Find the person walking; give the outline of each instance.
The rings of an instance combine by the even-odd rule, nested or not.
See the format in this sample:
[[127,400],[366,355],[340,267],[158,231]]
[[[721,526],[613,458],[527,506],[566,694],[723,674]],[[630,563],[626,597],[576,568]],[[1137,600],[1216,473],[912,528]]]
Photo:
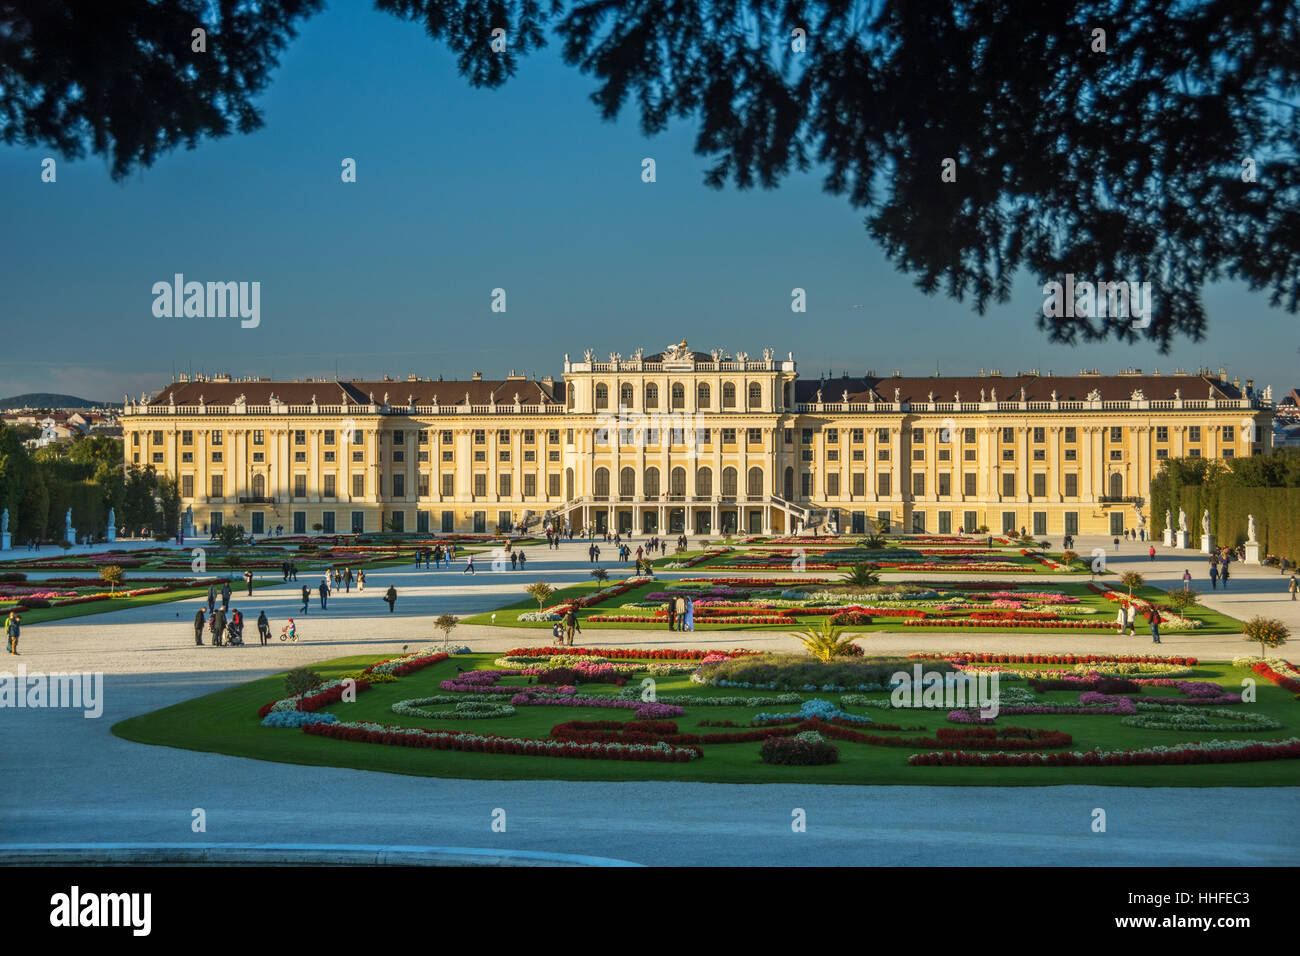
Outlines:
[[510,557],[510,561],[512,570],[518,570],[518,554],[512,551]]
[[270,636],[270,628],[268,620],[264,610],[259,613],[257,621],[259,636],[261,645],[264,646],[269,642]]
[[1210,563],[1209,574],[1212,586],[1212,590],[1216,590],[1219,575],[1217,562],[1212,560]]
[[1158,610],[1153,604],[1148,613],[1148,617],[1153,643],[1162,643],[1160,637],[1159,630],[1159,626],[1162,620]]
[[364,592],[366,580],[365,572],[364,569],[360,569],[357,574],[357,579],[359,592]]
[[223,636],[227,623],[226,613],[224,608],[215,611],[213,615],[212,628],[214,646],[221,646],[223,642]]
[[199,608],[193,621],[195,642],[197,646],[202,646],[202,635],[206,622],[206,616],[202,608]]
[[576,608],[571,605],[565,617],[565,623],[566,641],[568,646],[573,646],[575,633],[581,633],[581,631],[576,614]]
[[520,570],[526,570],[526,553],[522,549],[518,552],[519,564]]
[[687,600],[685,603],[684,625],[683,630],[694,632],[694,601]]
[[1297,576],[1294,572],[1290,579],[1288,590],[1293,602],[1297,600],[1297,592],[1300,591],[1300,582],[1298,582]]
[[345,594],[350,593],[351,584],[353,580],[353,576],[349,565],[344,569],[343,578],[345,589]]
[[1227,561],[1225,558],[1220,571],[1220,578],[1225,590],[1227,589],[1229,577],[1229,566]]
[[667,614],[668,631],[675,631],[676,617],[676,603],[675,599],[670,599],[668,602]]
[[222,611],[228,611],[231,597],[231,589],[228,581],[223,584],[221,591]]
[[245,570],[243,575],[246,587],[247,596],[251,597],[253,588],[253,574],[251,570]]
[[1127,617],[1125,604],[1121,604],[1117,611],[1116,623],[1117,627],[1117,635],[1123,635],[1126,625]]
[[6,628],[7,648],[8,654],[20,656],[18,648],[21,626],[21,617],[16,611],[11,610],[6,619]]
[[321,609],[323,610],[327,609],[327,599],[329,595],[329,588],[326,579],[323,577],[318,587],[319,597]]
[[1120,539],[1117,535],[1113,540],[1114,548],[1115,551],[1118,551]]
[[310,589],[305,583],[301,587],[302,607],[300,613],[308,613],[308,609],[310,598]]
[[210,585],[207,594],[207,603],[209,615],[211,614],[215,606],[217,594],[215,585]]
[[287,582],[289,577],[289,566],[287,561],[283,561],[281,565],[282,577],[282,582]]
[[675,616],[678,623],[678,630],[684,630],[688,603],[680,594],[675,601]]
[[1137,614],[1137,609],[1131,602],[1125,605],[1125,611],[1127,631],[1127,636],[1135,636],[1135,625]]
[[475,574],[476,572],[474,566],[474,556],[471,552],[467,559],[467,563],[461,574],[468,573]]
[[384,599],[388,604],[390,609],[390,613],[393,613],[397,597],[397,592],[394,586],[390,584],[385,595]]
[[1190,570],[1186,568],[1182,577],[1184,590],[1188,590],[1190,588],[1191,580]]
[[1149,556],[1151,561],[1154,562],[1156,557],[1156,551],[1153,545],[1149,547]]

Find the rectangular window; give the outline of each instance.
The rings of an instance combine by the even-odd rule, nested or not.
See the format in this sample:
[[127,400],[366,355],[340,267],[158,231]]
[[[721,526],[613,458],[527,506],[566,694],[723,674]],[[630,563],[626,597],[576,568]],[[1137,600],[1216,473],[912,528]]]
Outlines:
[[254,430],[252,434],[253,436],[253,444],[257,446],[262,446],[265,442],[263,430]]
[[441,529],[445,534],[454,531],[454,511],[441,511]]
[[1168,441],[1168,426],[1157,426],[1155,430],[1156,431],[1155,438],[1156,442],[1163,443]]
[[508,462],[511,460],[511,453],[509,449],[499,449],[498,456],[499,461]]
[[497,436],[498,444],[508,444],[510,441],[510,433],[508,429],[498,429]]
[[1064,430],[1064,441],[1067,443],[1074,443],[1077,439],[1077,427],[1066,427]]
[[444,462],[454,462],[454,452],[449,450],[445,450],[441,452],[441,460]]
[[812,482],[810,473],[801,473],[801,496],[805,498],[811,497],[812,493]]
[[561,452],[556,448],[555,450],[548,450],[547,459],[550,462],[560,462],[561,458]]
[[723,428],[721,431],[721,441],[723,445],[728,445],[735,444],[736,434],[736,430],[733,428]]
[[294,493],[295,497],[306,497],[307,492],[306,475],[294,475]]
[[364,481],[365,483],[364,475],[358,474],[352,475],[352,496],[356,498],[364,497]]
[[306,434],[305,430],[294,430],[294,446],[306,446]]
[[925,452],[923,448],[912,448],[912,461],[923,461],[925,458]]
[[221,446],[223,443],[223,434],[221,430],[213,430],[211,433],[211,444],[214,446]]
[[365,513],[362,511],[351,511],[351,525],[352,533],[359,534],[364,531],[364,521]]
[[454,497],[454,475],[450,474],[445,474],[441,476],[441,493],[443,497]]
[[[429,443],[429,431],[426,429],[420,429],[417,433],[417,440],[420,445],[425,445]],[[427,513],[421,512],[426,524],[427,526]]]
[[[395,446],[405,444],[405,430],[395,430],[392,434],[392,444]],[[393,514],[395,518],[397,513]]]
[[557,474],[548,475],[548,497],[553,498],[559,498],[561,494],[561,475]]
[[972,497],[977,494],[977,475],[974,473],[964,473],[963,478],[964,496]]
[[324,534],[334,534],[336,529],[335,520],[335,512],[331,511],[326,511],[322,513],[322,530]]
[[882,448],[878,447],[877,454],[877,461],[890,461],[890,448]]
[[940,511],[938,514],[938,525],[937,530],[939,534],[950,534],[952,531],[952,513],[949,511]]
[[223,497],[223,475],[211,475],[211,496],[217,498]]
[[945,449],[938,449],[938,460],[941,462],[947,462],[951,461],[951,449]]
[[390,523],[394,532],[405,532],[405,511],[393,511],[390,516]]
[[917,497],[924,496],[925,492],[925,473],[914,473],[912,476],[912,494]]
[[440,439],[443,444],[452,444],[454,440],[453,432],[450,430],[440,430]]
[[482,429],[473,430],[473,444],[478,445],[482,445],[486,443],[486,432]]
[[[839,461],[839,450],[833,448],[827,450],[827,461]],[[807,453],[811,456],[811,450]]]
[[1068,498],[1077,498],[1079,494],[1079,478],[1078,474],[1072,473],[1064,475],[1064,496]]
[[559,444],[559,436],[560,434],[559,429],[549,429],[547,433],[547,440],[549,444]]
[[963,431],[963,443],[974,443],[976,439],[975,430],[974,428],[965,428]]
[[399,473],[392,476],[393,497],[398,498],[405,497],[405,475]]
[[182,452],[181,459],[183,463],[193,463],[193,452]]
[[803,428],[801,431],[801,442],[805,445],[809,445],[813,443],[813,429],[809,428]]
[[855,428],[851,430],[851,443],[856,444],[860,444],[864,442],[864,429],[860,428]]
[[535,444],[535,431],[531,429],[525,429],[523,432],[523,444]]
[[294,463],[306,463],[306,452],[294,452]]
[[826,431],[826,442],[829,444],[834,444],[839,442],[839,430],[836,428],[828,428]]
[[1032,515],[1033,530],[1033,534],[1037,536],[1042,536],[1047,534],[1047,512],[1037,511]]
[[1046,460],[1046,453],[1045,449],[1034,449],[1032,456],[1033,461],[1041,462]]
[[152,430],[152,444],[163,444],[163,430]]
[[1015,497],[1016,476],[1013,474],[1002,474],[1002,493],[1003,497]]
[[364,450],[353,450],[352,457],[352,462],[364,462]]
[[865,474],[860,472],[852,474],[852,494],[855,496],[865,496]]
[[787,428],[783,430],[783,439],[785,444],[788,445],[793,444],[793,428]]
[[536,450],[524,450],[524,462],[536,462]]
[[1166,460],[1168,457],[1168,449],[1161,448],[1156,450],[1156,454],[1155,456],[1157,460]]
[[[323,459],[325,463],[336,463],[336,453],[333,451],[325,451],[323,454],[324,458]],[[254,453],[256,455],[261,453]]]
[[1078,534],[1078,512],[1064,512],[1064,532],[1065,534],[1074,536]]
[[430,476],[426,473],[422,472],[417,474],[417,496],[422,498],[429,496],[430,482]]
[[183,498],[192,498],[194,495],[194,476],[191,474],[182,475],[181,482],[181,493]]
[[217,463],[223,463],[223,453],[220,451],[214,451],[212,454],[212,462]]
[[1047,496],[1046,487],[1047,476],[1043,473],[1036,473],[1032,476],[1033,488],[1033,495],[1037,498],[1043,498]]
[[335,431],[331,429],[326,429],[323,434],[323,445],[331,446],[335,444]]
[[946,497],[951,495],[951,475],[947,473],[942,473],[938,475],[938,495],[942,497]]
[[486,462],[486,451],[480,450],[476,450],[474,453],[474,462]]
[[827,475],[827,497],[838,497],[840,493],[840,474],[833,472]]
[[1234,457],[1234,449],[1230,448],[1223,448],[1223,457],[1226,459],[1230,459]]
[[1109,428],[1110,440],[1112,442],[1118,442],[1122,441],[1123,435],[1123,429],[1119,426],[1113,426]]
[[323,475],[323,496],[331,498],[336,497],[336,476],[331,474]]
[[193,444],[193,434],[192,430],[182,430],[181,435],[181,444],[184,446],[189,446]]
[[924,440],[924,429],[920,428],[913,428],[911,431],[911,440],[913,444],[921,444]]
[[878,428],[876,431],[877,442],[882,443],[888,443],[890,439],[889,429],[885,428]]
[[1078,453],[1077,449],[1064,449],[1064,461],[1077,461],[1077,457]]
[[536,474],[526,474],[523,478],[523,496],[526,498],[532,498],[536,497]]
[[891,477],[889,473],[878,473],[877,480],[877,494],[881,496],[889,496],[891,493]]
[[509,474],[503,474],[499,476],[499,495],[502,497],[510,497],[512,493],[512,476]]
[[1123,461],[1123,453],[1122,449],[1111,449],[1109,455],[1110,461]]
[[1015,439],[1015,429],[1012,427],[1004,427],[1001,429],[1002,443],[1012,443]]
[[1042,426],[1033,428],[1032,438],[1033,442],[1039,444],[1044,443],[1046,439],[1045,437],[1046,429]]
[[487,474],[479,473],[474,475],[473,479],[474,487],[474,495],[478,497],[486,496],[487,492]]
[[972,448],[963,449],[963,460],[969,462],[973,462],[977,460],[977,450]]
[[763,440],[762,437],[762,431],[758,428],[748,428],[747,443],[750,445],[761,445]]
[[1189,442],[1201,442],[1201,426],[1189,426],[1188,431],[1188,438]]
[[963,511],[963,522],[962,529],[968,533],[973,532],[978,525],[977,511]]
[[1015,452],[1014,448],[1004,448],[1002,451],[1002,461],[1013,461],[1015,456]]
[[852,449],[852,460],[856,462],[861,462],[865,461],[865,453],[864,449]]
[[1198,448],[1193,448],[1188,450],[1188,456],[1194,458],[1201,457],[1201,450]]

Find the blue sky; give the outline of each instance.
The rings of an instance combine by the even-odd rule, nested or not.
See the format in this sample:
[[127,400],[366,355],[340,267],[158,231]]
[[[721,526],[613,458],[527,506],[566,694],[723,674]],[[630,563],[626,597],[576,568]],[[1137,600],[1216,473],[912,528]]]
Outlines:
[[[49,150],[0,147],[0,276],[4,350],[0,354],[0,395],[48,390],[113,400],[165,386],[174,370],[268,375],[368,377],[503,375],[511,370],[560,375],[564,353],[655,351],[684,337],[699,349],[793,352],[805,377],[829,371],[971,374],[987,368],[1057,371],[1215,367],[1282,391],[1300,384],[1297,318],[1228,283],[1206,290],[1211,328],[1205,342],[1176,344],[1166,357],[1148,345],[1052,346],[1032,322],[1044,296],[1035,281],[1023,277],[1012,300],[980,317],[966,304],[920,293],[866,235],[860,212],[821,191],[818,173],[791,177],[777,191],[708,190],[701,181],[707,160],[693,154],[694,126],[684,122],[652,140],[641,136],[634,113],[605,124],[587,98],[595,83],[561,64],[554,47],[525,59],[518,75],[499,91],[474,90],[457,74],[453,57],[420,29],[358,3],[335,3],[303,26],[261,99],[265,128],[168,155],[123,183],[112,183],[102,158],[58,163],[58,183],[40,183],[40,162]],[[151,286],[179,272],[198,281],[260,281],[262,319],[258,329],[241,329],[237,320],[155,318]],[[790,312],[791,288],[807,289],[808,314]],[[358,183],[339,181],[343,157],[358,161]],[[507,313],[490,312],[491,289],[506,289]],[[655,158],[658,182],[641,182],[641,160]]]

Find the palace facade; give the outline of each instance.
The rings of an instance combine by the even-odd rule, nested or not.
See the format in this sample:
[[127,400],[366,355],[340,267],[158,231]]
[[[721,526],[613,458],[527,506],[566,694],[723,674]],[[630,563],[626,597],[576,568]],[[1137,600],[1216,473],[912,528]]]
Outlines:
[[370,531],[477,532],[553,519],[561,526],[668,534],[787,533],[813,527],[860,534],[884,520],[893,530],[951,533],[961,528],[1028,529],[1036,535],[1114,534],[1146,524],[1150,482],[1165,457],[1201,456],[1226,459],[1270,450],[1272,402],[1224,372],[1051,375],[989,371],[976,376],[798,378],[795,359],[693,351],[685,341],[658,354],[565,360],[560,381],[512,374],[504,379],[351,381],[181,378],[151,398],[127,402],[122,419],[126,462],[175,477],[199,534],[233,521],[258,536],[280,525],[293,533]]

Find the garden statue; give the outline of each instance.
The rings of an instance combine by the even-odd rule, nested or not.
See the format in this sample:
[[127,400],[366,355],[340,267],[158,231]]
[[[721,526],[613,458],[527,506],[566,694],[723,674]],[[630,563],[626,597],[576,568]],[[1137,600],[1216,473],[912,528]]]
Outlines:
[[1188,530],[1186,513],[1184,509],[1180,508],[1179,517],[1179,530],[1185,534]]
[[1209,536],[1210,532],[1210,517],[1207,509],[1203,510],[1202,522],[1202,527],[1203,535]]
[[72,530],[71,515],[71,510],[72,509],[68,508],[65,514],[65,531],[69,532]]
[[1167,529],[1172,529],[1172,518],[1170,510],[1166,508],[1165,521],[1164,527]]
[[1,514],[0,512],[0,532],[8,532],[9,526],[9,512],[6,507]]
[[1248,541],[1255,542],[1257,539],[1257,528],[1255,516],[1252,514],[1248,514]]

